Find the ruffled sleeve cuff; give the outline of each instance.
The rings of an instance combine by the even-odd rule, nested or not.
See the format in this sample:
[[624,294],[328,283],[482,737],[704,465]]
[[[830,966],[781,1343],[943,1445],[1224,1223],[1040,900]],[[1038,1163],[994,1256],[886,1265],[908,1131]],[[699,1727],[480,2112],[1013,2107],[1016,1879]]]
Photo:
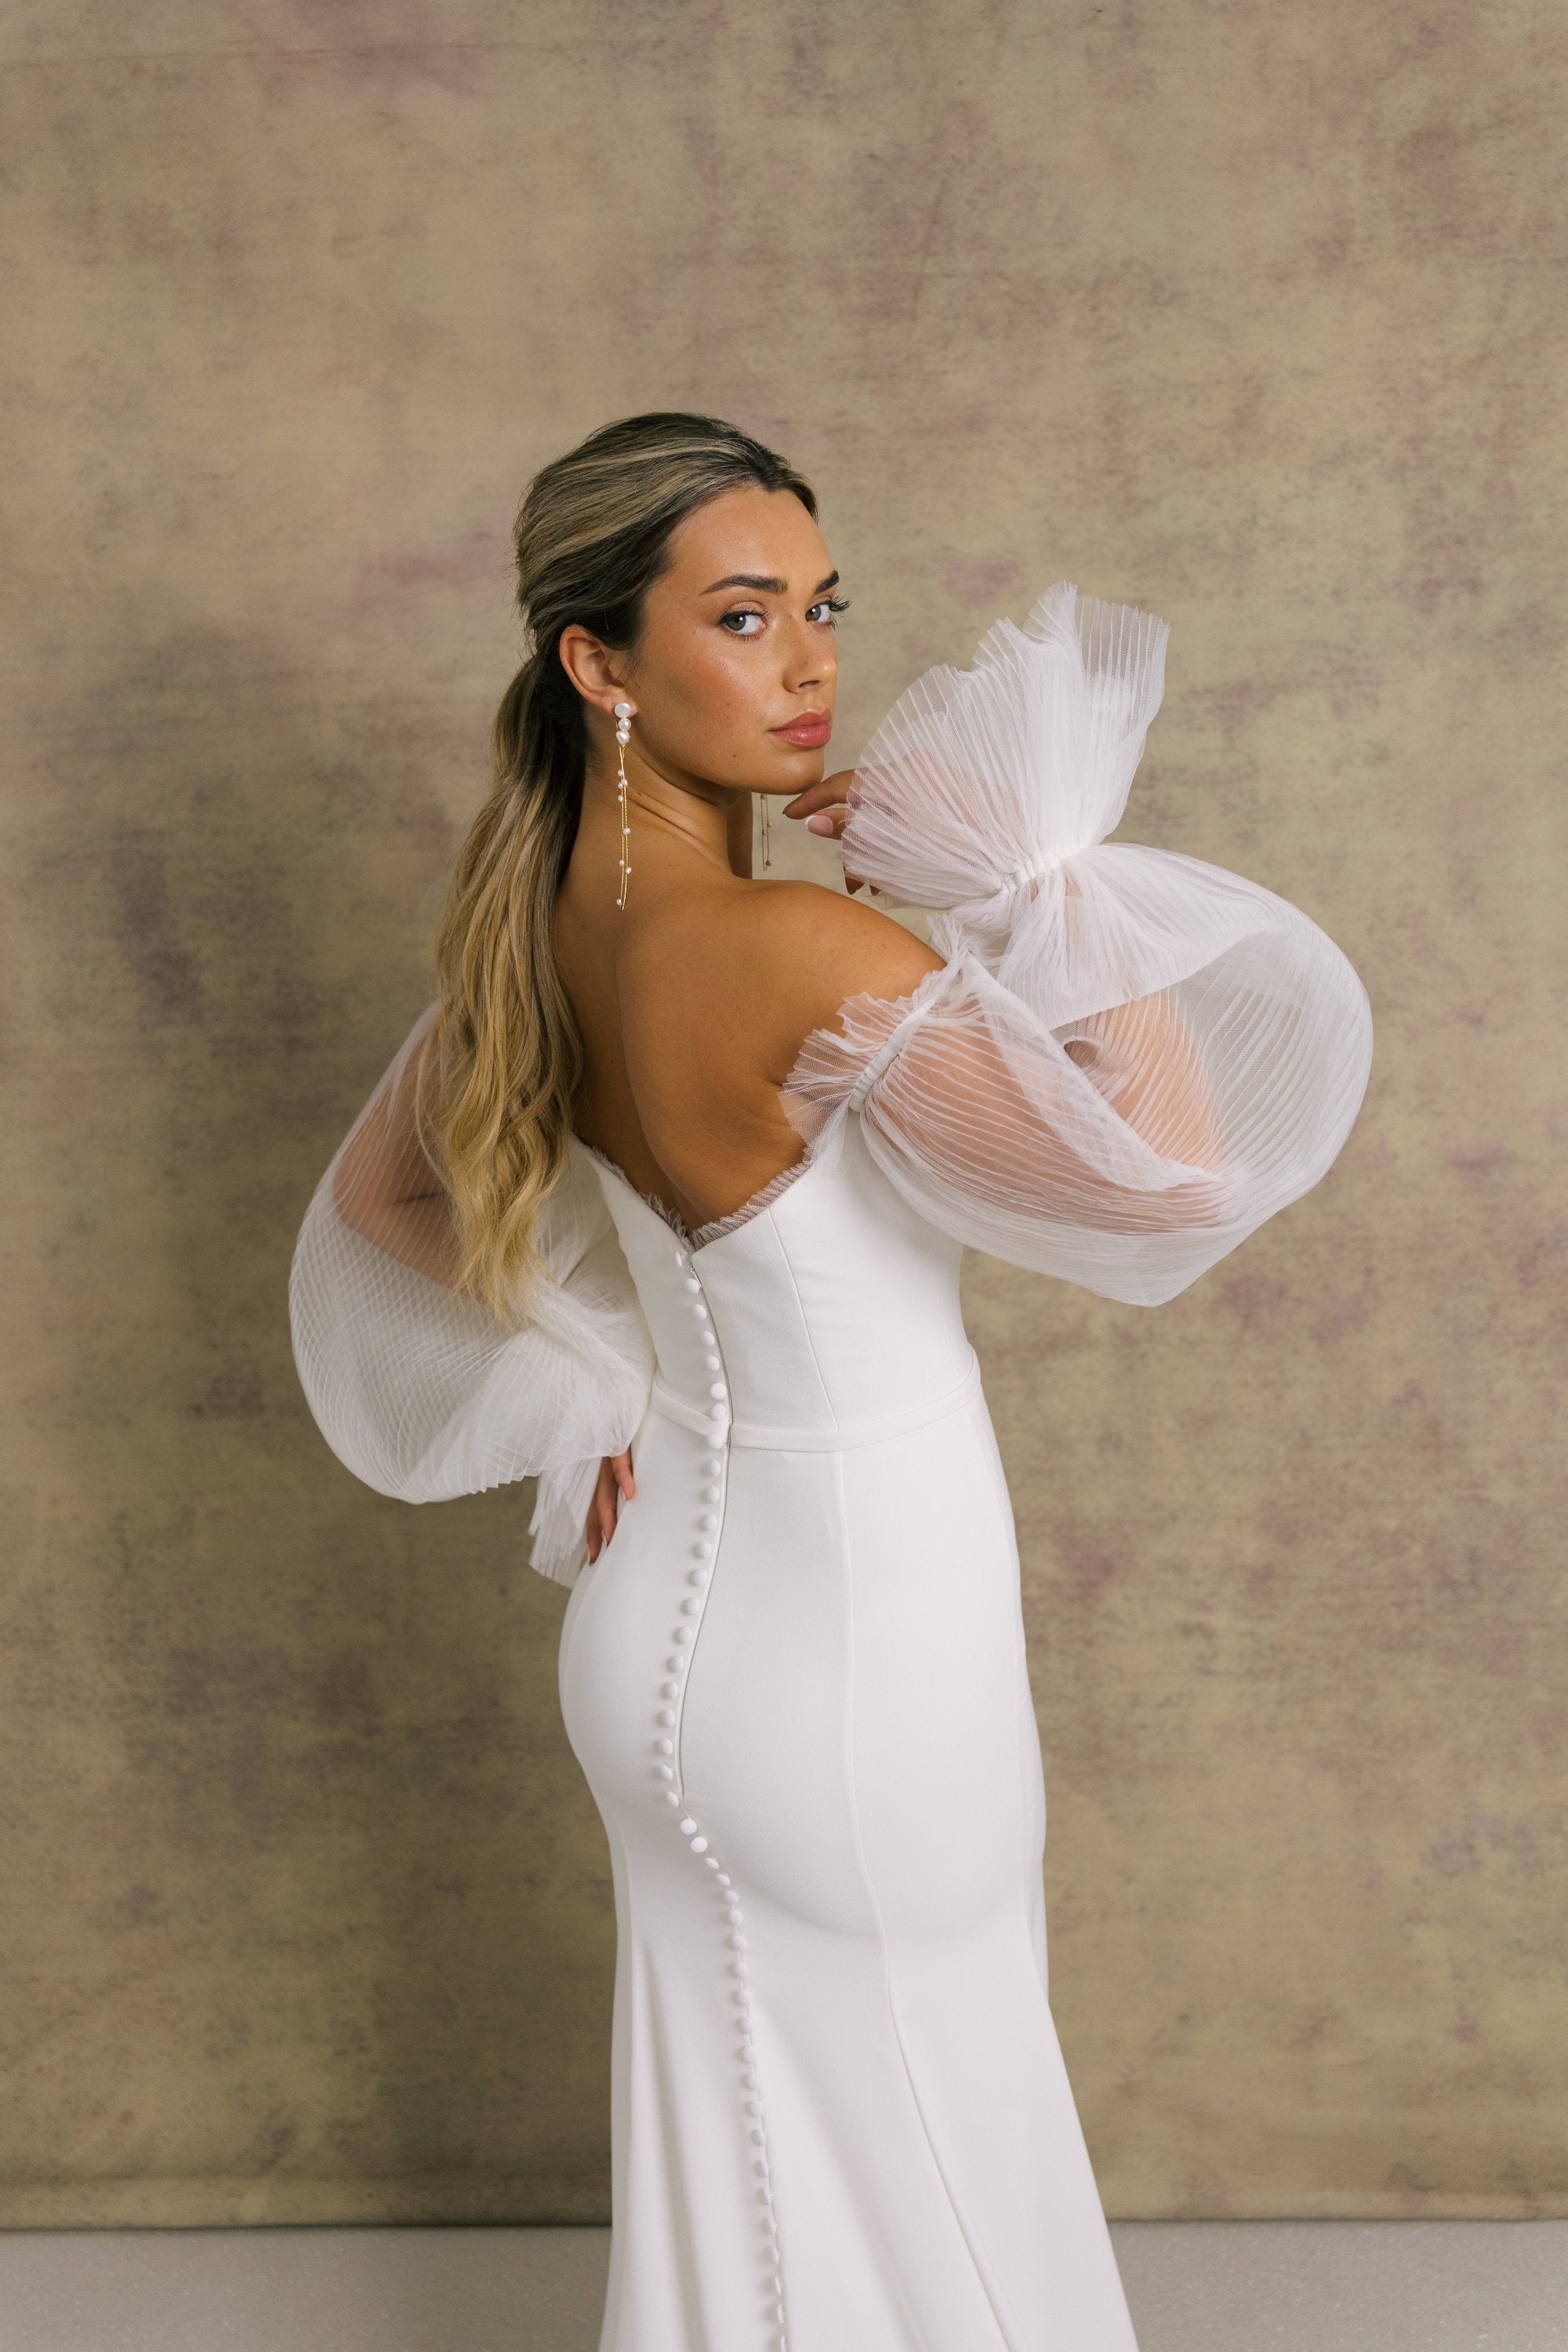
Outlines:
[[1373,1024],[1365,988],[1340,948],[1299,908],[1258,884],[1182,854],[1102,840],[1120,817],[1162,687],[1165,625],[1130,607],[1101,605],[1062,583],[1042,599],[1025,631],[1003,623],[982,642],[973,670],[932,672],[901,698],[869,746],[851,788],[845,865],[898,900],[932,908],[931,943],[946,961],[903,1000],[856,996],[805,1044],[784,1089],[784,1110],[815,1152],[850,1114],[889,1181],[932,1222],[973,1245],[1131,1304],[1171,1298],[1263,1222],[1319,1181],[1343,1147],[1369,1081]]

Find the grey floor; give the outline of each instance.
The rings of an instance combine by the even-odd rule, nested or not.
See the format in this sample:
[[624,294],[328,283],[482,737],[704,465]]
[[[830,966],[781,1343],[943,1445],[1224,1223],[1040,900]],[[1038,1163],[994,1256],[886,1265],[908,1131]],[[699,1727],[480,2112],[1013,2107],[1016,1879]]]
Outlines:
[[[4,2352],[595,2352],[608,2233],[595,2230],[279,2228],[237,2231],[32,2231],[0,2233],[0,2346]],[[1117,2223],[1113,2234],[1142,2352],[1568,2352],[1568,2221],[1528,2222],[1383,2222]]]

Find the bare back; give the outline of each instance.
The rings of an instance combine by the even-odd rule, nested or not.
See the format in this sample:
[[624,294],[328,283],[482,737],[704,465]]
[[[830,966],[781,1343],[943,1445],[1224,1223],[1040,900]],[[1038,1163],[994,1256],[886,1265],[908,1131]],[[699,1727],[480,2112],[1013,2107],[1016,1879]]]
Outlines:
[[618,910],[613,876],[590,837],[575,849],[557,899],[552,939],[558,966],[584,1039],[587,1070],[573,1112],[576,1133],[612,1158],[637,1187],[674,1207],[692,1227],[733,1211],[802,1154],[801,1139],[784,1117],[777,1093],[810,1031],[831,1024],[846,997],[861,991],[894,999],[906,993],[942,960],[889,916],[810,882],[747,878],[692,852],[670,848],[649,859]]

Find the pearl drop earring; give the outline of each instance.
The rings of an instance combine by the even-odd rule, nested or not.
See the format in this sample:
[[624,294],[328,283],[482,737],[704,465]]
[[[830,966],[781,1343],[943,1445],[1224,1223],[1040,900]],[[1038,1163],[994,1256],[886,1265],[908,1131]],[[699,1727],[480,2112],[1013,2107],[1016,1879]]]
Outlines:
[[624,908],[631,867],[629,858],[629,827],[627,807],[627,782],[625,766],[625,748],[630,737],[630,720],[633,714],[633,705],[622,699],[614,705],[614,713],[617,722],[616,730],[618,768],[617,790],[621,826],[620,876],[616,908]]

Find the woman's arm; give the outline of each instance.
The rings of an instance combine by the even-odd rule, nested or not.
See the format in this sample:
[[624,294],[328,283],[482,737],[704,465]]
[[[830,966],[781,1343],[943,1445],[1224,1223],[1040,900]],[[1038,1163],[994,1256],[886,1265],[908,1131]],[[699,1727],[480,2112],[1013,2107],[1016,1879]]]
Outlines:
[[533,1234],[541,1260],[537,1307],[514,1329],[451,1283],[455,1249],[447,1201],[418,1137],[417,1090],[437,1013],[432,1005],[413,1026],[317,1187],[303,1218],[289,1273],[289,1310],[296,1360],[310,1408],[329,1444],[347,1468],[377,1492],[416,1504],[477,1493],[525,1477],[537,1477],[531,1562],[541,1572],[570,1584],[584,1556],[584,1520],[603,1459],[623,1457],[646,1407],[655,1360],[652,1340],[602,1192],[585,1160],[573,1154],[542,1208]]
[[1022,627],[999,620],[979,644],[970,669],[932,668],[895,704],[857,765],[793,799],[784,813],[840,841],[846,866],[897,904],[930,909],[931,950],[948,967],[899,991],[868,983],[809,1031],[784,1087],[784,1112],[813,1150],[847,1111],[883,1171],[914,1207],[964,1243],[1130,1304],[1157,1304],[1175,1295],[1325,1173],[1349,1134],[1368,1083],[1373,1028],[1365,988],[1340,949],[1303,911],[1256,882],[1180,853],[1110,840],[1163,693],[1166,624],[1133,606],[1102,604],[1063,581],[1046,593]]
[[[1064,1045],[1041,1031],[1006,992],[973,967],[955,970],[876,1079],[860,1109],[868,1137],[889,1147],[920,1189],[956,1212],[994,1213],[1019,1228],[1069,1228],[1114,1239],[1214,1230],[1234,1215],[1237,1199],[1227,1141],[1191,1033],[1173,1006],[1157,995],[1083,1021]],[[890,1038],[898,1008],[861,1001],[858,1009]]]
[[[1222,1123],[1196,1041],[1171,998],[1161,990],[1072,1022],[1054,1039],[1001,987],[992,987],[984,1005],[953,1006],[910,1040],[879,1091],[882,1115],[901,1118],[910,1139],[948,1185],[1004,1199],[1014,1213],[1069,1217],[1102,1231],[1148,1233],[1223,1223],[1231,1193],[1226,1184],[1141,1166],[1129,1171],[1125,1153],[1105,1158],[1106,1133],[1119,1122],[1162,1160],[1222,1176],[1228,1161]],[[886,916],[804,885],[778,892],[752,925],[752,939],[771,954],[775,977],[771,991],[800,1034],[833,1031],[846,1000],[856,995],[889,1001],[866,1013],[889,1033],[918,985],[942,968],[942,958]],[[843,774],[809,788],[788,806],[837,838],[847,814]],[[1096,1090],[1087,1102],[1078,1073]],[[1070,876],[1066,896],[1079,896]]]
[[435,1034],[433,1024],[414,1036],[384,1088],[345,1144],[333,1173],[333,1198],[344,1222],[387,1254],[450,1289],[458,1260],[455,1233],[448,1200],[420,1137],[416,1108]]
[[1220,1170],[1226,1157],[1214,1095],[1190,1029],[1165,995],[1156,993],[1085,1018],[1064,1041],[1065,1053],[1089,1076],[1115,1114],[1163,1157],[1199,1168]]

